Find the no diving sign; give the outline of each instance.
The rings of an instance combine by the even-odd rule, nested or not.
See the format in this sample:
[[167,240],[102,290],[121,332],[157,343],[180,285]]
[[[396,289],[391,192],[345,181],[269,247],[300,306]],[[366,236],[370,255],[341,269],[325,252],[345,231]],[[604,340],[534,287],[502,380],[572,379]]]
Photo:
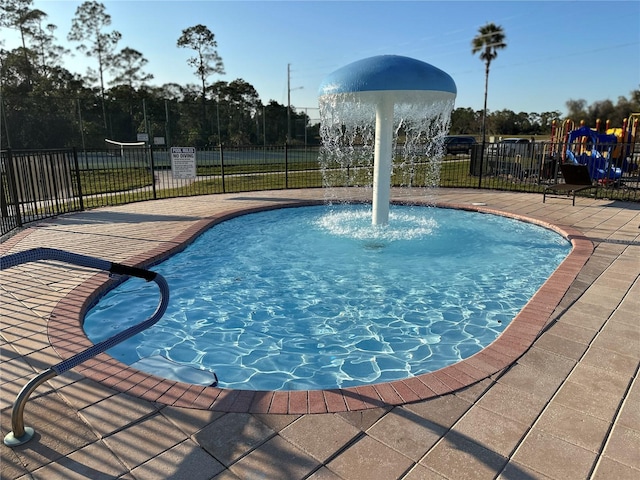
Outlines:
[[173,177],[177,179],[192,179],[196,178],[196,151],[195,147],[171,147],[171,165]]

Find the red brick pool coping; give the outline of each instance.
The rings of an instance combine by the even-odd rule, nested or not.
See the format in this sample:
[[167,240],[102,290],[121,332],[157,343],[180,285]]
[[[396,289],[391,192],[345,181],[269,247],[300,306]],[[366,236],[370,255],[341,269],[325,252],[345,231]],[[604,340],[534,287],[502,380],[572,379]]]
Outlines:
[[[507,368],[528,350],[549,322],[554,311],[593,251],[593,244],[579,230],[552,224],[528,217],[468,204],[436,203],[436,207],[460,209],[500,215],[544,226],[561,234],[572,243],[573,248],[567,257],[535,294],[505,330],[493,343],[467,359],[434,372],[396,381],[341,389],[298,391],[262,391],[234,390],[194,385],[161,378],[132,368],[103,353],[84,362],[73,370],[114,390],[150,401],[172,406],[226,412],[267,413],[272,414],[305,414],[355,411],[387,406],[401,405],[442,395],[467,387]],[[78,286],[60,300],[53,311],[48,327],[49,341],[63,360],[93,346],[82,330],[82,320],[86,312],[113,284],[105,273],[96,273],[93,277]],[[276,208],[322,204],[317,201],[292,201],[285,204],[248,208],[235,208],[224,213],[203,219],[188,227],[171,240],[173,247],[152,249],[123,263],[140,267],[149,267],[182,250],[201,233],[215,224],[238,215]]]

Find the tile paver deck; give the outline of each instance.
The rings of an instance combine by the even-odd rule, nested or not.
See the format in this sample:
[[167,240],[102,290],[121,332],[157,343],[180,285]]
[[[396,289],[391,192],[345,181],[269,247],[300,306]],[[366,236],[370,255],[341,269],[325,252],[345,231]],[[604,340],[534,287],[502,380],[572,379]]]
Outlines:
[[[14,449],[1,445],[2,478],[230,478],[317,479],[520,478],[640,478],[640,386],[637,380],[640,361],[640,205],[578,198],[574,207],[564,199],[551,199],[543,205],[539,195],[455,189],[439,191],[437,202],[464,208],[504,212],[562,230],[574,240],[573,256],[561,267],[492,347],[456,366],[403,382],[335,391],[256,393],[191,387],[136,372],[103,355],[45,383],[34,392],[25,409],[25,423],[37,429],[34,440]],[[174,251],[211,223],[240,210],[280,206],[287,203],[323,201],[322,190],[289,190],[170,199],[108,208],[67,215],[28,228],[0,244],[2,255],[36,247],[58,248],[127,264],[148,264]],[[52,262],[38,262],[0,271],[2,436],[10,430],[11,405],[18,391],[32,376],[74,353],[79,345],[89,345],[78,324],[87,302],[108,281],[105,274]],[[397,201],[416,200],[403,190],[391,192]],[[356,199],[363,192],[347,190],[345,194]]]

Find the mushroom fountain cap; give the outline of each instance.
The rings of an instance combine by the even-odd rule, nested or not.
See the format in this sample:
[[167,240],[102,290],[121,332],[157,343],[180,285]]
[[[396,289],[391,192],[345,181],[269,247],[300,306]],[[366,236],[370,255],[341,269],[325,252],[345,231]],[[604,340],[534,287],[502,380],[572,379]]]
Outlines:
[[333,72],[326,77],[319,88],[319,97],[344,96],[368,103],[377,103],[381,97],[391,97],[397,103],[432,102],[455,99],[457,89],[454,81],[447,73],[427,63],[407,57],[394,55],[383,55],[366,58],[349,64]]

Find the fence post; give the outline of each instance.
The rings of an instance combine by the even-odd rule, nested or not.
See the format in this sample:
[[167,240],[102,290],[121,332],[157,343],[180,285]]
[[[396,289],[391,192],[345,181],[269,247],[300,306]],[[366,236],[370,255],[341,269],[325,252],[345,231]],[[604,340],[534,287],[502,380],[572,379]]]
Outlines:
[[[80,211],[84,211],[84,203],[83,198],[82,183],[80,174],[79,163],[77,148],[74,146],[72,150],[73,159],[74,163],[74,167],[76,178],[77,193],[79,200],[79,205]],[[86,157],[86,151],[85,154]]]
[[288,187],[288,142],[285,142],[285,189],[289,188]]
[[18,192],[17,187],[15,173],[15,167],[12,154],[12,151],[9,147],[7,150],[7,162],[8,166],[7,171],[7,178],[10,194],[12,198],[12,202],[15,208],[15,218],[17,227],[22,227],[23,225],[20,209],[20,200],[18,196]]
[[479,171],[478,186],[479,190],[482,186],[482,178],[483,166],[484,154],[486,146],[486,141],[484,137],[483,136],[483,141],[481,145],[480,158]]
[[149,144],[150,165],[150,169],[152,178],[152,184],[153,200],[157,199],[156,182],[155,172],[155,168],[153,152],[153,145]]
[[223,193],[226,193],[225,179],[224,160],[223,146],[221,142],[219,145],[219,149],[220,165],[221,169],[222,189]]

